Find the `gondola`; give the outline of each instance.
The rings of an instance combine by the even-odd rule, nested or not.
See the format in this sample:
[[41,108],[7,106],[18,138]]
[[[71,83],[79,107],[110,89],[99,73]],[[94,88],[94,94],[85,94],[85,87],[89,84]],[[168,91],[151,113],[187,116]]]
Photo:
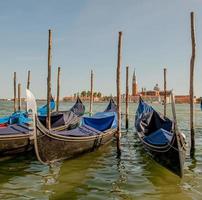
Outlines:
[[[28,117],[28,115],[26,111],[17,111],[8,116],[0,118],[0,156],[12,155],[25,152],[30,150],[33,149],[33,144],[32,135],[33,137],[32,119]],[[37,111],[39,115],[44,114],[45,110],[47,110],[47,105],[43,105],[45,106],[40,107]],[[53,110],[55,106],[55,102],[52,98],[50,105],[51,110]]]
[[[116,106],[113,100],[111,100],[107,108],[102,112],[97,113],[90,117],[82,117],[82,122],[80,126],[72,130],[55,131],[46,129],[46,128],[39,120],[36,115],[36,128],[34,136],[34,145],[36,154],[39,161],[44,164],[48,164],[52,163],[56,161],[67,159],[77,156],[86,152],[90,152],[107,143],[111,141],[117,129],[117,119]],[[29,104],[33,106],[29,108],[34,113],[35,108],[34,103],[35,101],[33,95],[30,94],[31,98],[29,98],[33,103]]]
[[202,100],[201,98],[200,106],[201,112],[202,110]]
[[183,176],[183,169],[185,157],[186,149],[186,143],[184,134],[179,131],[177,125],[176,116],[175,112],[174,99],[172,95],[173,104],[172,102],[172,108],[174,119],[173,121],[166,117],[162,116],[159,112],[155,111],[153,107],[150,106],[141,99],[143,98],[140,97],[135,119],[135,126],[137,133],[139,139],[141,144],[149,155],[157,162],[175,174],[181,177]]
[[[0,156],[10,155],[14,155],[19,153],[23,153],[29,151],[33,149],[33,123],[32,119],[29,118],[27,113],[26,112],[26,117],[24,113],[19,113],[16,117],[12,117],[12,123],[7,124],[9,123],[1,124],[0,127]],[[79,124],[80,118],[78,114],[78,110],[80,110],[80,114],[84,113],[85,109],[85,108],[80,99],[77,99],[77,101],[73,107],[69,110],[77,110],[76,114],[71,111],[56,113],[52,115],[53,129],[54,130],[60,129],[61,130],[74,128],[75,126]],[[43,114],[42,113],[38,110],[35,111],[39,113],[39,114]]]

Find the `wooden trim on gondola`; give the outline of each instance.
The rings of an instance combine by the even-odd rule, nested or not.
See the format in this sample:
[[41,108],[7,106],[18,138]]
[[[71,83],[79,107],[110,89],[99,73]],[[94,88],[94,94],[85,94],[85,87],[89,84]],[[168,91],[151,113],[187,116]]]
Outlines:
[[29,133],[22,134],[8,135],[1,135],[0,140],[1,142],[1,140],[14,139],[15,139],[30,138],[33,134],[33,132]]

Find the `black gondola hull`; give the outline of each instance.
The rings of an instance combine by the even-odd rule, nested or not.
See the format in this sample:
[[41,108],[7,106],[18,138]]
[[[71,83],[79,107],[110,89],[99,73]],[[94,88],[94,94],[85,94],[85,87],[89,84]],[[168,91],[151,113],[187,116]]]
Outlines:
[[172,172],[177,175],[181,177],[183,176],[183,168],[185,157],[185,152],[186,154],[185,147],[186,146],[185,142],[184,142],[181,147],[181,144],[179,149],[178,145],[177,140],[175,135],[172,140],[171,143],[163,146],[155,146],[148,143],[143,140],[140,133],[138,133],[139,138],[141,143],[142,143],[143,147],[148,154],[158,163]]
[[8,137],[1,137],[0,140],[0,156],[3,157],[1,156],[15,155],[27,152],[32,150],[33,148],[33,140],[30,139],[31,135],[31,134],[27,135],[21,135],[16,137],[15,135]]
[[93,151],[103,145],[109,143],[112,139],[116,131],[116,129],[110,129],[100,135],[84,137],[65,137],[60,135],[52,134],[46,130],[45,129],[45,128],[38,123],[37,124],[37,128],[35,144],[35,150],[38,158],[40,162],[48,164],[56,161],[68,159],[74,157],[75,157],[84,153]]
[[[18,131],[16,131],[14,135],[8,132],[10,131],[5,129],[7,128],[4,128],[3,134],[0,135],[0,155],[1,157],[9,155],[14,155],[18,154],[25,153],[32,150],[33,148],[34,141],[33,140],[33,132],[31,131],[23,130],[22,132]],[[52,129],[53,130],[58,130],[56,131],[63,130],[68,130],[76,128],[80,123],[80,116],[84,113],[85,109],[85,107],[80,100],[77,99],[77,101],[73,107],[70,109],[74,109],[78,113],[76,114],[71,111],[70,111],[53,112],[51,118],[52,124],[56,124],[55,125]],[[45,125],[46,120],[46,116],[40,116],[41,122]],[[18,130],[18,125],[16,123],[15,125],[11,125],[12,127],[15,126],[13,130]],[[60,120],[61,118],[61,123],[56,123],[58,124],[54,123]],[[62,117],[66,115],[66,118]],[[20,128],[22,126],[20,125],[19,125]],[[26,125],[22,125],[25,126],[26,128]]]

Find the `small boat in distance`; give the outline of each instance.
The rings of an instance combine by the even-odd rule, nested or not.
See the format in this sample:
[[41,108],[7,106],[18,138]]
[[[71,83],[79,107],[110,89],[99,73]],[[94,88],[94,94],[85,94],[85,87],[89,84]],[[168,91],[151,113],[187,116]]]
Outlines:
[[[82,117],[82,122],[80,126],[74,129],[70,130],[57,131],[53,130],[49,130],[39,121],[37,115],[36,118],[34,130],[34,142],[35,152],[38,159],[42,164],[49,164],[57,161],[71,158],[87,152],[90,152],[111,141],[114,135],[117,130],[117,111],[116,106],[113,100],[110,100],[109,104],[106,109],[102,112],[97,113],[90,117]],[[27,96],[29,100],[28,104],[30,104],[29,110],[36,114],[35,110],[35,99],[31,92],[27,90]]]
[[177,126],[175,110],[174,103],[174,99],[172,96],[173,102],[172,107],[174,119],[172,122],[169,118],[163,116],[142,100],[142,98],[140,97],[135,119],[135,126],[137,133],[137,135],[142,145],[148,154],[158,163],[163,166],[177,175],[181,177],[183,176],[183,169],[185,157],[186,149],[186,145],[185,136],[178,130]]

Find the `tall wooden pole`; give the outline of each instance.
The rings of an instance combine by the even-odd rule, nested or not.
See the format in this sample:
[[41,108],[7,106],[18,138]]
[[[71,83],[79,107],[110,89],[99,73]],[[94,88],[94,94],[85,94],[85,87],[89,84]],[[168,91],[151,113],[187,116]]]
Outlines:
[[30,89],[30,70],[28,71],[27,84],[27,89]]
[[50,107],[51,91],[51,67],[52,61],[51,63],[52,57],[52,32],[53,31],[49,30],[48,48],[48,70],[47,85],[47,114],[46,125],[48,129],[51,129],[51,118]]
[[21,84],[19,82],[18,87],[18,111],[21,111]]
[[[28,70],[27,81],[27,88],[29,91],[30,87],[30,70]],[[26,104],[26,111],[27,109],[27,102]]]
[[117,78],[116,82],[117,86],[117,104],[118,110],[117,108],[118,120],[117,137],[117,155],[120,156],[121,154],[121,147],[120,143],[121,133],[121,63],[122,55],[121,57],[122,43],[122,32],[119,32],[118,43],[118,53],[117,57],[118,55],[117,62]]
[[13,109],[15,113],[16,111],[16,72],[14,72],[14,78],[13,76],[14,84],[14,109]]
[[93,70],[91,70],[91,79],[90,92],[90,107],[89,114],[92,115],[92,111],[93,97],[93,78],[94,74],[93,76]]
[[61,69],[62,68],[58,67],[57,81],[57,99],[56,110],[58,113],[59,109],[59,102],[60,98],[59,100],[60,96],[60,77]]
[[167,91],[165,90],[167,90],[166,86],[167,88],[167,83],[166,76],[167,70],[168,69],[164,68],[164,117],[166,117],[166,113],[167,99]]
[[195,42],[195,38],[194,21],[194,12],[191,12],[190,16],[191,24],[191,32],[192,50],[192,54],[190,62],[190,122],[191,140],[191,144],[190,155],[193,156],[194,156],[195,148],[195,138],[194,121],[194,73],[195,55],[195,46],[196,46]]
[[125,124],[125,128],[128,129],[129,123],[128,117],[129,109],[128,105],[130,104],[128,104],[129,98],[129,79],[128,81],[129,75],[129,66],[126,66],[126,103],[125,101],[126,105],[126,109],[125,116],[126,116],[125,121],[126,119]]

